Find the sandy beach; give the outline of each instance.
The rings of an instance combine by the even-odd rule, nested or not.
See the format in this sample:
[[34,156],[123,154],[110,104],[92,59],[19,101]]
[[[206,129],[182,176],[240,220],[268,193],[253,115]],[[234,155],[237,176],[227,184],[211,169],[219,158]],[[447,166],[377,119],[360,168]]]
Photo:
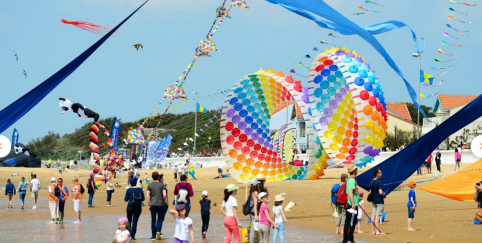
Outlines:
[[[75,215],[71,199],[67,200],[64,225],[48,225],[50,214],[48,209],[47,190],[43,188],[39,193],[39,202],[36,210],[32,210],[32,200],[28,191],[25,209],[21,210],[18,194],[14,198],[14,209],[6,209],[7,200],[3,193],[0,198],[0,242],[112,242],[117,225],[116,220],[125,215],[126,204],[123,200],[126,189],[127,173],[112,181],[122,184],[122,188],[117,188],[113,196],[113,207],[106,207],[106,191],[103,185],[94,196],[94,208],[87,208],[87,197],[83,200],[82,207],[83,225],[73,225]],[[355,234],[355,241],[360,242],[479,242],[480,227],[472,224],[477,204],[473,202],[459,202],[421,191],[416,190],[418,206],[414,221],[415,232],[407,232],[407,211],[408,189],[392,192],[385,200],[386,223],[382,224],[380,228],[387,235],[375,236],[371,235],[371,225],[364,216],[362,227],[363,234]],[[273,200],[275,194],[286,193],[287,197],[283,207],[290,201],[298,203],[291,212],[285,213],[290,222],[285,225],[286,242],[341,242],[342,235],[334,235],[336,218],[332,217],[333,212],[329,202],[331,186],[339,181],[340,174],[345,173],[345,169],[332,169],[324,171],[326,175],[321,180],[266,183]],[[240,187],[237,197],[239,206],[245,202],[245,185],[237,183],[234,179],[210,179],[216,175],[216,168],[196,169],[197,180],[188,180],[193,186],[195,194],[192,200],[192,212],[196,242],[224,242],[224,232],[222,216],[220,212],[224,186],[233,183]],[[62,177],[70,189],[72,177],[77,176],[84,186],[90,171],[82,170],[59,173],[57,169],[2,168],[0,175],[1,186],[3,187],[9,177],[17,187],[22,175],[30,180],[30,170],[36,173],[43,186],[47,186],[51,177]],[[211,221],[207,239],[201,239],[200,234],[201,222],[199,201],[203,190],[209,191],[209,198],[218,205],[211,210]],[[150,242],[150,214],[148,207],[144,207],[138,225],[137,242]],[[173,242],[174,220],[168,213],[162,231],[167,238],[161,242]],[[173,192],[174,186],[172,176],[174,170],[158,170],[163,174],[168,186],[170,202],[174,197]],[[432,175],[417,176],[413,175],[409,180],[422,181],[432,179]],[[441,176],[452,173],[453,165],[443,165]],[[248,225],[248,217],[244,216],[240,207],[238,212],[244,226]],[[366,202],[365,207],[367,214],[371,214],[371,204]],[[140,170],[142,177],[145,172],[154,172]],[[362,168],[362,172],[370,169]],[[21,175],[11,177],[15,173]]]

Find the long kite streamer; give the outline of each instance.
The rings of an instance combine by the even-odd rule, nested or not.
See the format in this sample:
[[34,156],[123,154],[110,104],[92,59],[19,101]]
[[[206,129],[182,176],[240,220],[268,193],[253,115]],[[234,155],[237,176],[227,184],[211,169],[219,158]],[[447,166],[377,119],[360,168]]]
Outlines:
[[[395,189],[415,172],[433,151],[448,137],[466,126],[475,120],[482,116],[482,96],[479,96],[455,114],[407,147],[376,166],[384,172],[384,178],[383,191],[388,194]],[[357,177],[357,184],[366,190],[370,190],[370,183],[373,178],[372,171],[367,171]]]
[[448,45],[454,47],[464,47],[464,45],[456,45],[450,44],[445,41],[441,41],[441,44],[444,45]]
[[68,21],[64,19],[61,19],[61,22],[65,24],[69,24],[77,27],[84,30],[97,34],[101,35],[105,35],[106,33],[110,32],[110,28],[109,28],[106,26],[98,25],[93,23],[81,21]]
[[455,4],[462,4],[468,6],[475,6],[478,4],[474,4],[462,3],[458,3],[452,0],[450,0],[450,3]]
[[382,5],[377,3],[370,0],[365,0],[365,3],[368,3],[376,5],[383,7],[385,6]]
[[454,28],[449,24],[447,22],[446,27],[454,30],[460,33],[469,33],[473,31],[470,30],[459,30],[455,28]]
[[143,6],[149,1],[147,0],[131,14],[108,33],[76,58],[53,75],[33,89],[12,103],[1,111],[0,112],[0,133],[4,132],[9,127],[27,113],[41,101],[64,80],[71,74],[86,60],[118,29],[128,20]]
[[456,9],[450,8],[449,9],[450,11],[459,13],[463,15],[467,16],[471,13],[464,13],[454,10]]
[[[344,35],[358,35],[375,48],[390,66],[403,80],[405,84],[413,103],[426,119],[426,115],[417,102],[417,93],[407,80],[403,73],[395,62],[380,43],[373,35],[385,33],[402,27],[406,27],[410,29],[415,46],[418,53],[423,53],[419,50],[417,37],[409,25],[399,21],[390,21],[363,27],[353,22],[321,0],[306,0],[302,1],[292,0],[265,0],[274,4],[278,4],[290,11],[312,20],[317,23],[320,27],[330,29],[338,32]],[[329,20],[329,22],[318,17],[319,16]]]
[[450,20],[454,20],[459,22],[467,24],[471,24],[472,22],[463,21],[458,19],[453,18],[452,16],[448,15],[448,19]]

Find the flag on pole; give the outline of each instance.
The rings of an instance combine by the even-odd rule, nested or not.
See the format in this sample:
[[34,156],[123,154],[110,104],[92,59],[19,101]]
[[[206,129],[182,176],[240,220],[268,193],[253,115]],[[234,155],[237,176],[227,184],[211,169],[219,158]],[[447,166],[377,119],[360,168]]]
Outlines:
[[208,110],[206,109],[198,103],[197,104],[197,112],[206,113],[204,114],[208,113]]
[[422,70],[420,70],[420,82],[422,82],[426,83],[430,85],[432,85],[434,77],[431,75],[427,73],[426,73]]
[[18,144],[19,134],[16,128],[15,127],[12,135],[12,145],[14,145]]

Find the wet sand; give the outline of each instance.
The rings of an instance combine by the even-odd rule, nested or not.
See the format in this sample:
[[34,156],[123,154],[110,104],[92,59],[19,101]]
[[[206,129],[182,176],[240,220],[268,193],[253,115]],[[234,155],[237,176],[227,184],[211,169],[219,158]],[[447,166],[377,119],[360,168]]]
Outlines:
[[[14,196],[14,209],[6,209],[6,196],[2,193],[0,199],[0,242],[112,242],[117,225],[116,220],[125,215],[125,204],[123,200],[126,189],[127,173],[112,182],[122,184],[122,188],[117,188],[113,196],[113,207],[105,207],[106,192],[104,186],[94,195],[93,208],[87,208],[88,195],[85,194],[82,208],[83,224],[77,225],[72,223],[75,219],[72,200],[67,199],[64,225],[49,225],[50,215],[48,208],[47,190],[43,189],[39,192],[40,198],[36,210],[32,210],[32,200],[28,191],[25,210],[20,209],[19,195]],[[388,222],[382,224],[380,228],[387,235],[377,236],[370,235],[371,227],[365,216],[362,225],[363,234],[355,234],[355,241],[360,242],[479,242],[480,226],[472,225],[477,203],[471,202],[459,202],[421,191],[416,190],[418,206],[414,221],[415,232],[407,232],[407,212],[408,190],[392,192],[385,201],[385,210]],[[322,179],[315,181],[277,182],[267,184],[273,200],[275,195],[284,192],[287,196],[284,206],[291,200],[297,203],[292,212],[285,213],[289,221],[285,226],[285,242],[341,242],[341,235],[334,235],[335,218],[331,216],[333,212],[329,204],[331,186],[339,180],[339,175],[346,171],[342,169],[326,170],[326,174]],[[223,218],[220,212],[224,186],[233,183],[240,187],[237,197],[239,207],[245,200],[245,186],[232,179],[210,179],[216,175],[216,168],[196,169],[197,180],[189,180],[193,185],[195,195],[192,200],[191,216],[194,222],[195,242],[224,242]],[[1,168],[0,183],[3,187],[9,177],[17,187],[22,175],[30,180],[30,171],[34,170],[43,186],[47,186],[51,177],[62,177],[70,189],[72,177],[77,176],[84,187],[88,177],[89,171],[72,171],[61,174],[55,169]],[[218,206],[212,206],[210,226],[207,239],[200,238],[201,226],[199,199],[203,190],[209,190],[209,199]],[[144,206],[138,225],[137,242],[150,242],[150,211]],[[162,231],[167,239],[160,242],[173,242],[174,220],[168,213]],[[168,184],[169,200],[172,204],[174,184],[172,178],[173,170],[160,170]],[[442,176],[453,172],[453,165],[443,165]],[[249,219],[242,214],[241,206],[238,212],[244,227],[248,225]],[[423,176],[412,176],[410,180],[423,181],[433,177],[425,175]],[[366,202],[365,207],[367,214],[371,214],[371,204]],[[11,175],[15,173],[22,174],[12,178]],[[146,171],[140,171],[142,178]]]

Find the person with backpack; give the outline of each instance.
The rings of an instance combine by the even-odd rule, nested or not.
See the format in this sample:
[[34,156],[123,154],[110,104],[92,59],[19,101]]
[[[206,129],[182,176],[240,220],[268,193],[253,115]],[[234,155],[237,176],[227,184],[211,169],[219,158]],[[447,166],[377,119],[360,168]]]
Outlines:
[[58,224],[59,218],[59,202],[61,194],[61,190],[60,189],[56,183],[56,179],[57,178],[53,177],[51,179],[51,183],[48,189],[49,207],[51,215],[51,222],[48,223],[50,224]]
[[131,239],[135,241],[135,236],[137,228],[137,223],[142,212],[142,203],[145,199],[144,192],[143,194],[143,189],[136,186],[138,181],[137,177],[130,180],[130,188],[126,192],[124,200],[126,202],[128,202],[126,207],[127,217],[129,221],[129,226],[131,226]]
[[93,207],[92,202],[93,202],[93,198],[96,190],[97,190],[97,186],[96,186],[94,177],[94,173],[90,173],[90,177],[86,185],[88,189],[89,198],[88,203],[88,207],[91,208]]
[[159,175],[159,174],[156,170],[152,175],[153,182],[150,183],[147,188],[147,201],[151,215],[151,240],[161,240],[161,232],[164,219],[168,209],[167,194],[167,190],[163,182],[163,174]]
[[85,191],[83,187],[79,182],[77,177],[73,177],[73,179],[72,181],[74,185],[71,191],[73,197],[74,209],[75,213],[76,211],[76,221],[72,222],[75,224],[80,224],[82,223],[81,218],[81,204],[83,199],[83,195]]
[[[335,184],[332,188],[332,204],[334,204],[338,215],[336,223],[336,230],[335,234],[343,234],[343,227],[340,228],[340,226],[344,226],[345,219],[346,215],[345,208],[347,198],[341,199],[341,197],[339,202],[337,199],[338,193],[342,193],[345,192],[346,188],[346,180],[349,176],[346,174],[342,174],[340,178],[341,182],[339,184]],[[341,232],[339,232],[340,230],[341,228]]]
[[250,238],[250,243],[254,243],[255,236],[257,231],[253,228],[255,224],[259,223],[260,220],[259,213],[261,203],[258,199],[258,194],[262,192],[268,193],[268,191],[264,184],[266,180],[264,174],[256,174],[256,179],[254,179],[250,182],[251,186],[249,196],[247,202],[243,206],[243,214],[247,215],[249,214],[251,218],[251,223]]
[[358,169],[355,165],[351,164],[346,168],[350,176],[347,181],[346,186],[346,190],[345,192],[347,196],[348,200],[348,206],[346,211],[346,215],[343,236],[343,243],[347,243],[349,241],[354,243],[354,231],[356,227],[357,223],[357,216],[359,201],[359,195],[358,188],[355,177],[356,177]]
[[190,212],[191,208],[190,198],[193,197],[194,194],[192,186],[190,183],[187,183],[187,175],[181,175],[180,178],[181,182],[175,185],[174,194],[175,195],[177,196],[176,205],[182,203],[186,205],[186,217],[188,217]]
[[382,189],[383,184],[382,183],[381,178],[383,173],[382,172],[379,168],[375,168],[373,173],[375,177],[371,182],[370,185],[370,194],[372,194],[372,220],[374,221],[374,225],[372,225],[372,234],[374,235],[378,235],[385,234],[378,231],[379,224],[380,218],[383,214],[384,210],[384,199],[386,195]]
[[66,187],[63,183],[63,179],[59,177],[57,182],[59,188],[61,192],[61,195],[59,199],[59,224],[63,224],[64,214],[65,201],[69,196],[69,192],[67,186]]

